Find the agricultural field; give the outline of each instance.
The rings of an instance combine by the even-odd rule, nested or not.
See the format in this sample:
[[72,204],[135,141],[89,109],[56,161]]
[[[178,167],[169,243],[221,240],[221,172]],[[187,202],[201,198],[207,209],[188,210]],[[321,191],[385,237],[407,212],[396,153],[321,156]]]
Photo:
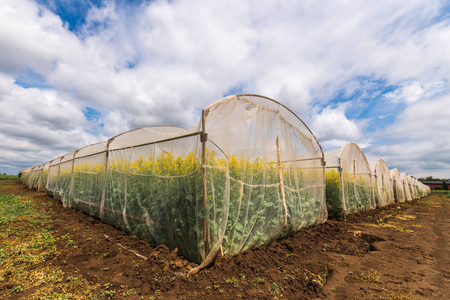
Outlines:
[[448,190],[433,190],[432,193],[439,194],[448,195],[450,198],[450,191]]
[[197,265],[183,258],[176,249],[172,251],[162,245],[155,247],[146,242],[103,223],[74,209],[64,208],[61,203],[42,192],[37,192],[16,181],[0,179],[0,299],[230,299],[450,299],[450,253],[449,249],[450,227],[450,196],[443,193],[434,193],[422,199],[347,216],[346,220],[332,220],[300,231],[287,239],[274,242],[267,247],[258,247],[227,258],[219,255],[211,266],[190,277],[185,274]]
[[14,181],[18,181],[21,179],[16,175],[12,175],[0,174],[0,181],[5,180]]

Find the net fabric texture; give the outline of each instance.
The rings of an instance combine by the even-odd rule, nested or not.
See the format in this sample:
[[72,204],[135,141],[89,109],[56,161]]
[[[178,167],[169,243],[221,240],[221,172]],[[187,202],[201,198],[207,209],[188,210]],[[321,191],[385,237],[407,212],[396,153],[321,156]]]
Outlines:
[[420,197],[423,197],[429,194],[428,186],[419,181],[417,181],[417,184],[419,192]]
[[[323,152],[318,142],[303,122],[289,110],[280,104],[267,98],[247,95],[227,97],[205,108],[205,129],[208,134],[206,146],[206,170],[208,203],[225,208],[227,212],[219,214],[217,209],[208,208],[207,219],[216,219],[210,224],[224,224],[208,228],[208,238],[213,241],[221,241],[223,245],[222,250],[227,256],[256,246],[265,245],[276,239],[290,235],[302,228],[325,221],[327,214],[324,198],[324,181]],[[225,205],[220,202],[225,200]]]
[[58,182],[60,166],[60,162],[62,158],[63,157],[58,157],[49,162],[49,167],[47,183],[47,192],[50,196],[54,196]]
[[29,180],[31,173],[31,171],[33,167],[28,167],[30,168],[23,169],[21,172],[21,176],[20,180],[23,184],[27,185],[28,188],[31,188],[31,184],[30,186],[31,181]]
[[69,189],[69,197],[67,197],[66,206],[75,208],[85,212],[91,215],[100,216],[100,207],[103,194],[104,186],[105,169],[107,146],[107,142],[102,142],[82,148],[75,153],[73,164],[73,171],[71,175],[71,185]]
[[[290,235],[302,228],[326,221],[327,215],[325,202],[323,152],[317,140],[305,124],[291,111],[276,101],[258,95],[239,95],[225,98],[214,103],[205,109],[197,126],[188,130],[179,127],[159,126],[141,128],[118,135],[105,142],[91,145],[55,159],[45,165],[46,177],[45,185],[49,194],[61,200],[65,206],[73,207],[99,217],[105,222],[149,241],[155,245],[163,244],[172,249],[177,248],[188,260],[201,263],[215,245],[220,245],[223,255],[231,255]],[[25,169],[23,180],[34,182],[30,179],[33,170]]]
[[416,183],[417,190],[418,192],[419,198],[422,197],[426,196],[427,195],[423,185],[419,180],[415,179]]
[[396,203],[402,203],[406,201],[406,196],[402,178],[401,177],[399,170],[396,168],[390,170],[390,174],[393,181],[394,192],[394,196]]
[[326,199],[329,215],[335,217],[342,217],[348,214],[371,209],[376,207],[374,199],[372,182],[371,169],[369,164],[363,152],[357,144],[349,143],[343,148],[325,152],[325,158],[327,171],[326,174]]
[[[184,256],[193,261],[200,262],[204,257],[202,217],[206,214],[202,204],[202,181],[200,136],[198,127],[191,131],[177,128],[161,131],[163,127],[157,128],[144,128],[131,132],[131,137],[125,134],[110,140],[109,146],[105,196],[101,208],[101,216],[104,222],[111,224],[140,237],[155,245],[163,244],[172,249],[177,248]],[[125,143],[133,146],[124,147]]]
[[430,187],[422,183],[420,183],[420,185],[422,188],[424,195],[428,195],[432,192],[431,191]]
[[29,188],[36,188],[39,177],[39,166],[35,166],[29,169],[31,170],[27,171],[29,172],[27,176],[26,183]]
[[50,163],[49,162],[42,165],[41,165],[42,167],[39,181],[38,190],[39,191],[46,191],[46,188],[47,184],[49,167]]
[[411,187],[409,182],[408,175],[407,174],[403,172],[404,173],[400,173],[400,177],[403,185],[403,188],[405,192],[405,200],[411,201],[412,200],[412,196]]
[[47,182],[48,174],[49,163],[46,163],[41,165],[28,168],[25,169],[21,171],[22,175],[21,176],[21,182],[25,184],[28,188],[33,189],[35,189],[39,191],[45,191]]
[[421,182],[416,179],[415,178],[415,182],[417,193],[419,198],[425,196],[426,194]]
[[385,206],[396,202],[395,201],[393,186],[393,179],[392,179],[388,168],[384,160],[380,159],[375,162],[370,163],[371,168],[373,171],[373,184],[376,206],[379,207]]
[[413,199],[419,199],[420,197],[418,188],[417,181],[415,178],[410,175],[408,175],[408,179],[411,190],[411,195]]

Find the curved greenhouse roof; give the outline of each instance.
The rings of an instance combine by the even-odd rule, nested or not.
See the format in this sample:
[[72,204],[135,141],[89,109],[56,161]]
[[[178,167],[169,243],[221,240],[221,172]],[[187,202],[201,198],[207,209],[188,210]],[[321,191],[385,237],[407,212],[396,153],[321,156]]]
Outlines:
[[399,170],[396,168],[390,170],[391,177],[394,181],[393,186],[394,184],[394,196],[397,203],[401,203],[405,202],[406,199],[404,185]]
[[411,195],[412,199],[418,199],[420,197],[418,189],[417,180],[413,177],[410,175],[408,175],[408,179],[411,191]]
[[374,178],[374,186],[376,202],[377,206],[380,207],[395,203],[395,200],[393,186],[393,180],[391,177],[388,167],[383,159],[376,160],[378,161],[370,163],[371,169],[373,170]]
[[349,143],[343,148],[325,152],[325,158],[327,171],[326,178],[326,198],[328,210],[330,215],[339,216],[360,211],[368,210],[375,207],[373,196],[373,191],[370,165],[367,160],[364,153],[358,145],[354,143]]
[[406,200],[412,201],[411,188],[407,173],[402,172],[404,173],[400,173],[400,175],[403,185],[405,192],[405,196]]
[[173,249],[177,247],[185,257],[199,263],[220,249],[224,255],[231,255],[257,246],[266,245],[272,241],[294,233],[301,228],[326,221],[327,215],[324,185],[324,161],[322,147],[307,126],[290,110],[283,105],[269,98],[256,95],[238,95],[224,98],[210,105],[202,111],[200,122],[192,129],[167,126],[144,127],[120,134],[105,142],[88,146],[53,160],[48,165],[48,193],[60,199],[64,205],[76,208],[97,216],[106,222],[149,241],[155,245],[164,244]]

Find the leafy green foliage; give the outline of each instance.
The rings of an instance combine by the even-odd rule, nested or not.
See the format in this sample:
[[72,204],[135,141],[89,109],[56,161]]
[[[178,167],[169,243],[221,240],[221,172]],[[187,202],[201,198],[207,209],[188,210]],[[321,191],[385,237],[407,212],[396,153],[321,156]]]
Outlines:
[[[70,162],[61,163],[59,176],[50,175],[49,186],[58,198],[66,205],[100,217],[105,222],[148,241],[155,245],[165,245],[172,249],[178,248],[182,255],[192,261],[201,262],[216,242],[223,238],[221,251],[225,255],[230,255],[258,246],[265,245],[274,240],[291,235],[301,228],[315,224],[319,221],[324,210],[320,189],[304,186],[304,178],[314,178],[323,175],[321,168],[304,170],[292,163],[280,164],[258,158],[251,160],[243,156],[223,155],[207,149],[205,155],[205,165],[202,169],[202,158],[198,151],[176,156],[164,150],[157,156],[152,154],[152,145],[133,150],[148,156],[132,156],[128,150],[114,150],[109,152],[108,164],[100,163],[100,159],[74,161],[72,172]],[[205,177],[206,199],[203,199],[203,174]],[[280,182],[280,171],[284,179],[284,187]],[[284,226],[287,209],[287,227]],[[101,201],[104,195],[103,208]]]
[[[369,179],[362,176],[356,176],[343,172],[342,175],[334,169],[327,171],[326,176],[326,199],[329,216],[334,217],[343,217],[344,213],[346,214],[353,213],[370,209],[372,205],[371,185]],[[344,190],[342,192],[342,186]]]

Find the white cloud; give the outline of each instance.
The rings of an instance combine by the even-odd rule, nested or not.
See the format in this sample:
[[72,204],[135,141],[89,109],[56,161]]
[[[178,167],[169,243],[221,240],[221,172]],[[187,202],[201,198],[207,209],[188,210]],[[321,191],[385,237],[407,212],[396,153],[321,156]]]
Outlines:
[[328,140],[335,141],[331,144],[335,144],[339,141],[343,141],[350,142],[358,140],[361,136],[361,132],[357,124],[353,120],[349,120],[345,115],[344,111],[340,109],[333,109],[328,107],[313,118],[313,122],[311,124],[311,128],[314,133],[319,140],[320,141],[326,141]]
[[417,102],[407,107],[399,117],[397,122],[388,128],[385,133],[390,137],[402,140],[423,140],[432,139],[434,142],[445,141],[450,149],[450,131],[447,129],[450,128],[450,119],[447,108],[450,107],[450,94],[437,98],[422,102]]
[[78,39],[72,34],[68,30],[63,24],[59,17],[29,1],[4,0],[0,5],[0,50],[2,54],[0,57],[0,66],[1,70],[16,74],[26,67],[45,73],[51,71],[54,62],[69,56],[73,56],[80,48]]
[[384,95],[389,100],[395,102],[399,102],[403,101],[407,103],[412,103],[421,100],[425,100],[438,94],[442,92],[446,87],[446,83],[442,81],[423,84],[416,81],[404,83],[397,89]]
[[48,89],[41,90],[36,88],[25,89],[14,84],[14,79],[6,75],[0,73],[0,101],[2,109],[0,111],[0,127],[2,131],[0,135],[0,165],[9,165],[14,163],[21,165],[25,162],[45,162],[56,156],[75,150],[80,147],[106,139],[103,135],[95,136],[85,131],[88,124],[83,113],[82,109],[70,95],[60,92]]
[[[350,140],[373,149],[371,145],[390,148],[381,141],[382,136],[370,137],[365,132],[367,123],[358,116],[348,120],[345,107],[321,109],[328,106],[336,107],[331,101],[337,94],[369,96],[367,90],[376,92],[378,81],[386,86],[399,87],[384,97],[393,102],[403,103],[407,108],[396,124],[422,132],[411,120],[414,114],[431,114],[425,105],[417,108],[416,104],[436,101],[449,94],[450,66],[450,25],[447,19],[438,20],[442,3],[437,1],[412,0],[407,3],[392,1],[348,2],[326,1],[170,1],[149,1],[133,7],[122,2],[104,1],[101,7],[92,7],[86,16],[86,24],[78,27],[76,33],[70,31],[67,24],[46,8],[30,0],[2,0],[0,4],[0,74],[0,98],[2,119],[8,138],[20,144],[23,138],[36,153],[52,147],[67,149],[82,143],[90,143],[140,126],[164,124],[192,127],[198,122],[201,109],[231,90],[261,94],[282,102],[310,124],[314,132],[327,147],[341,146]],[[25,89],[14,85],[14,79],[27,70],[40,74],[52,89]],[[92,122],[86,121],[82,112],[85,107],[91,107],[101,112],[100,121],[104,126],[95,137],[92,133]],[[404,130],[391,128],[385,135],[393,137],[404,134]],[[443,132],[447,123],[429,119],[437,129]],[[417,148],[412,156],[422,154],[426,150]],[[429,136],[430,143],[438,144],[439,139]],[[39,162],[41,158],[37,153],[34,160]],[[6,143],[2,149],[10,149]],[[14,122],[23,122],[17,127]]]
[[399,116],[399,120],[379,134],[386,140],[384,144],[380,145],[376,145],[370,148],[370,153],[378,156],[384,158],[390,168],[397,167],[404,170],[417,177],[424,176],[431,173],[436,177],[450,177],[448,171],[450,168],[450,130],[450,119],[446,107],[450,107],[450,96],[446,95],[438,98],[422,102],[416,102],[406,108],[404,112]]

